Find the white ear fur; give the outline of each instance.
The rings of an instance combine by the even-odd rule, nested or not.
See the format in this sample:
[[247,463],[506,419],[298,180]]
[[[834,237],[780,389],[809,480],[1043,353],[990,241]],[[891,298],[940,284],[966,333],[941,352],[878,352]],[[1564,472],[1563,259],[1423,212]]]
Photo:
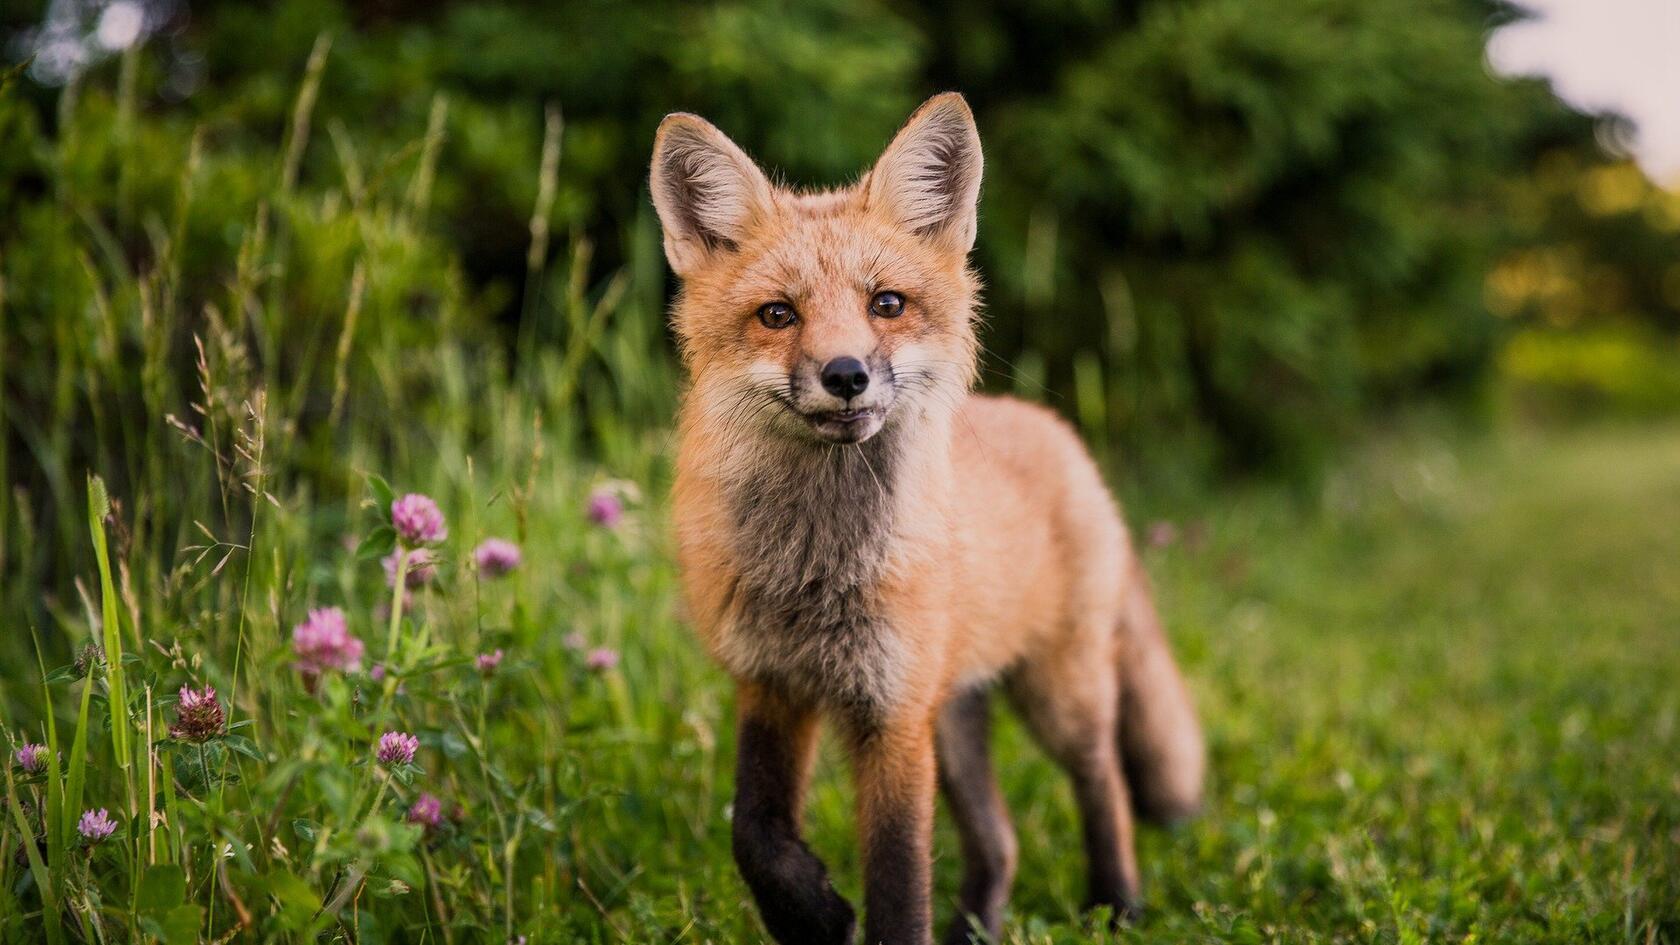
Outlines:
[[903,226],[959,252],[967,253],[973,246],[977,227],[977,204],[983,164],[980,140],[971,110],[960,93],[950,92],[931,97],[911,116],[866,177],[866,192],[869,203],[886,211]]
[[713,125],[693,114],[673,113],[662,120],[656,135],[650,180],[653,201],[662,225],[664,248],[672,268],[680,276],[687,276],[714,254],[733,250],[755,217],[769,209],[773,189],[764,174],[741,149]]

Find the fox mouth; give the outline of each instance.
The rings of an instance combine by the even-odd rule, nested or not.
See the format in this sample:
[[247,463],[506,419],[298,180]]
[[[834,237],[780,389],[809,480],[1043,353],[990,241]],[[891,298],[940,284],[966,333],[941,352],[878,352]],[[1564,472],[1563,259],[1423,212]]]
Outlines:
[[885,410],[879,407],[869,407],[826,411],[804,412],[799,414],[819,436],[832,441],[845,443],[862,441],[877,431]]

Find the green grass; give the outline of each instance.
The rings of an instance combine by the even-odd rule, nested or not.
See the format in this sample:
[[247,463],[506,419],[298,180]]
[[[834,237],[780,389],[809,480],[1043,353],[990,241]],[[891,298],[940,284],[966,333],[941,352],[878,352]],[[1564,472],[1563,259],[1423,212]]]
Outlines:
[[[1177,832],[1145,831],[1141,850],[1151,911],[1142,925],[1112,937],[1077,913],[1083,878],[1071,801],[1064,782],[1010,720],[1001,725],[999,763],[1023,847],[1007,941],[1673,942],[1680,939],[1680,694],[1674,620],[1680,612],[1680,427],[1518,434],[1459,444],[1415,433],[1368,446],[1328,479],[1319,500],[1258,486],[1196,502],[1176,544],[1146,552],[1173,635],[1205,716],[1214,762],[1205,815]],[[495,941],[512,931],[537,941],[734,942],[763,938],[728,852],[731,693],[680,624],[657,501],[641,505],[619,531],[590,528],[580,514],[587,483],[563,463],[540,463],[517,516],[492,482],[470,491],[466,464],[445,456],[428,484],[452,514],[451,548],[466,548],[491,524],[511,534],[524,517],[527,564],[510,582],[476,584],[456,565],[417,601],[422,620],[404,622],[408,670],[389,718],[375,718],[378,689],[347,676],[308,695],[290,670],[282,636],[307,602],[344,602],[374,658],[384,650],[377,565],[344,552],[333,561],[292,560],[283,540],[260,556],[292,599],[251,602],[232,718],[256,748],[245,755],[214,743],[210,764],[161,735],[170,707],[130,713],[160,744],[150,772],[137,756],[134,790],[166,801],[157,780],[173,775],[166,823],[38,867],[71,910],[70,938],[92,938],[91,909],[108,939],[134,928],[168,934],[164,916],[228,931],[237,907],[209,876],[209,842],[235,843],[227,880],[265,939],[358,931],[363,940]],[[147,653],[124,668],[131,688],[157,695],[193,678],[233,691],[233,640],[195,636],[191,625],[151,625]],[[847,778],[839,754],[825,749],[812,794],[808,836],[854,901],[859,887]],[[366,801],[381,777],[362,764],[378,731],[391,725],[422,735],[421,771],[379,787],[378,813]],[[79,739],[71,764],[88,755],[87,806],[128,810],[111,737]],[[424,838],[397,820],[420,788],[467,807],[461,824]],[[2,867],[14,939],[40,923],[35,873],[8,857]],[[618,670],[591,674],[561,638],[573,631],[624,653]],[[942,821],[937,843],[940,915],[949,914],[957,870],[954,835]],[[53,682],[59,740],[78,728],[79,683]],[[494,643],[511,654],[495,678],[482,682],[464,660]],[[366,884],[335,917],[315,913],[359,873]],[[17,823],[7,822],[5,848],[19,849]]]

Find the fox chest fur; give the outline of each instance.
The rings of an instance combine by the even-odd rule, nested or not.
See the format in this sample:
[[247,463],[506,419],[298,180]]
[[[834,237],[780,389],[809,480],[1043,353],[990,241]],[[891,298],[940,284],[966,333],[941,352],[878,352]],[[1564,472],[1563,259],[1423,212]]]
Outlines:
[[881,596],[895,544],[894,483],[899,463],[898,439],[889,431],[865,444],[790,450],[724,489],[726,585],[714,641],[718,656],[736,676],[763,682],[813,702],[867,717],[878,715],[897,701],[904,684],[905,643],[888,619]]

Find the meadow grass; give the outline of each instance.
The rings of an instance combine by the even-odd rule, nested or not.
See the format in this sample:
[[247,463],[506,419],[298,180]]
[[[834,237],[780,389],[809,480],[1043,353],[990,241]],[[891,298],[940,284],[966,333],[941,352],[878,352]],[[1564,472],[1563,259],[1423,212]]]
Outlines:
[[[1679,581],[1671,564],[1680,548],[1680,428],[1504,434],[1461,444],[1416,433],[1368,445],[1329,478],[1319,499],[1256,485],[1202,500],[1146,551],[1169,625],[1205,716],[1214,755],[1209,804],[1201,818],[1175,831],[1145,831],[1141,850],[1151,911],[1140,925],[1113,936],[1077,912],[1083,881],[1073,809],[1065,782],[1004,713],[997,758],[1023,847],[1007,942],[1186,941],[1674,941],[1680,932],[1680,783],[1676,782]],[[154,934],[172,942],[224,935],[245,919],[259,937],[437,941],[761,941],[762,932],[728,854],[732,697],[679,622],[658,500],[642,499],[610,530],[585,518],[589,481],[561,463],[540,463],[518,522],[490,482],[478,483],[464,459],[422,484],[445,499],[455,549],[494,528],[523,538],[524,564],[499,582],[472,575],[456,552],[404,619],[400,683],[388,708],[364,673],[329,676],[310,694],[290,665],[284,633],[306,600],[251,602],[240,672],[229,657],[240,642],[194,637],[192,626],[149,627],[121,674],[138,693],[130,746],[118,741],[103,687],[59,679],[45,687],[59,709],[55,738],[71,769],[67,801],[51,778],[11,776],[7,850],[41,798],[60,823],[39,861],[4,863],[9,935],[21,941],[43,927],[38,887],[67,909],[68,939]],[[345,551],[339,561],[288,561],[271,548],[299,598],[340,597],[372,660],[384,660],[378,565]],[[808,835],[854,900],[860,887],[843,758],[825,748],[812,792]],[[164,733],[172,687],[199,679],[219,684],[238,742],[211,741],[209,758]],[[379,731],[413,730],[422,742],[417,769],[390,771],[368,764]],[[84,851],[66,825],[85,807],[109,807],[123,825],[117,836]],[[431,831],[401,821],[422,789],[463,810]],[[942,819],[937,842],[940,914],[948,914],[956,878],[955,836]],[[623,660],[606,671],[587,668],[585,649],[612,646]],[[508,656],[487,678],[469,660],[495,645]],[[134,822],[134,796],[165,812],[159,823]]]

